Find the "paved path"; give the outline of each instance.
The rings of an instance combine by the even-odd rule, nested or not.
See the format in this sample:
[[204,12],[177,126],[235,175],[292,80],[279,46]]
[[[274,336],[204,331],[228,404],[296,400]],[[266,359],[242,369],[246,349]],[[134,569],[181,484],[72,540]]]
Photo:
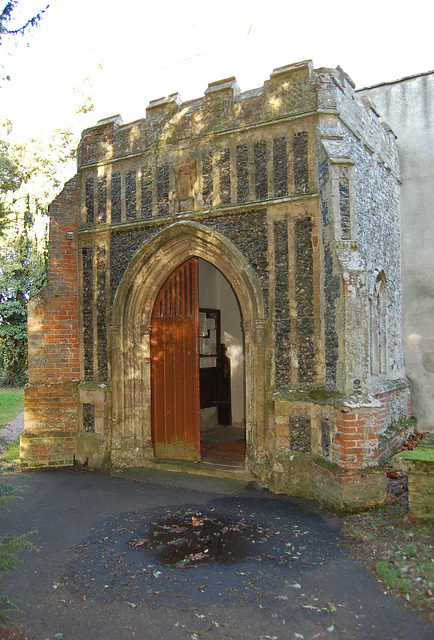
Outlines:
[[12,443],[21,434],[24,429],[24,411],[17,416],[7,425],[0,430],[0,437],[5,439],[8,444]]
[[[97,472],[83,473],[65,469],[10,475],[10,484],[22,486],[22,500],[13,501],[10,512],[1,515],[0,529],[18,534],[36,530],[31,540],[40,548],[40,553],[24,552],[24,563],[5,581],[9,595],[22,600],[20,619],[37,640],[52,640],[56,634],[64,634],[64,640],[124,640],[130,638],[176,640],[283,640],[287,639],[388,640],[432,640],[432,631],[422,619],[404,605],[385,595],[376,579],[352,559],[340,542],[340,519],[319,510],[313,502],[274,495],[251,484],[236,492],[215,493],[111,477]],[[239,534],[242,544],[234,548],[233,561],[219,562],[182,562],[175,565],[166,565],[148,543],[151,527],[162,527],[169,516],[201,523],[208,518],[220,523],[220,532]],[[180,526],[175,529],[181,536],[184,529]],[[131,540],[140,540],[140,546],[131,544]]]

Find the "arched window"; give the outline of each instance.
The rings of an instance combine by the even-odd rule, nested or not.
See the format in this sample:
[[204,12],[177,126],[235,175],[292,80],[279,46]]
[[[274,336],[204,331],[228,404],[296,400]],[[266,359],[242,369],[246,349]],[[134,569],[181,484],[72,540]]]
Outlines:
[[373,375],[387,374],[387,338],[386,323],[387,301],[386,279],[383,270],[377,277],[375,282],[373,294],[370,303],[370,313],[371,373]]

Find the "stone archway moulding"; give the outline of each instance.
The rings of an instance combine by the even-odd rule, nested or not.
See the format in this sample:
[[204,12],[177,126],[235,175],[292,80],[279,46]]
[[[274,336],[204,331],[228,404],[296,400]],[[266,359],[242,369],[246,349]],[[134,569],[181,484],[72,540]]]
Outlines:
[[114,301],[110,334],[111,394],[111,413],[109,443],[113,465],[137,465],[153,456],[151,432],[150,349],[151,316],[154,302],[162,285],[175,268],[189,257],[196,256],[213,264],[229,281],[239,302],[243,323],[245,351],[246,401],[246,427],[247,457],[254,456],[257,448],[264,438],[265,414],[266,359],[265,354],[265,312],[262,291],[255,275],[244,256],[227,238],[196,223],[174,223],[158,234],[138,251],[131,261],[120,283]]

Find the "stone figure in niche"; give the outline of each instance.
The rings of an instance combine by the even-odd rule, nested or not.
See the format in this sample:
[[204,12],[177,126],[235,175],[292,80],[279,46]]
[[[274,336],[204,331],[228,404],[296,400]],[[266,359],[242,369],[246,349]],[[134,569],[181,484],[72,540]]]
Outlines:
[[197,170],[196,166],[191,165],[189,166],[183,166],[176,171],[176,185],[177,207],[177,211],[186,211],[193,210],[194,208],[195,189],[197,178]]

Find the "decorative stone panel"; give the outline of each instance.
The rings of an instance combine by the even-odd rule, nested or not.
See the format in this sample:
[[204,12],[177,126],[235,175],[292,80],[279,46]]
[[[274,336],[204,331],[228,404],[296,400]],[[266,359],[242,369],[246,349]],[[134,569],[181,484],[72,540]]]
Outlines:
[[120,223],[122,219],[122,198],[121,175],[118,171],[112,175],[111,184],[111,223],[116,224]]
[[83,430],[88,433],[95,433],[95,408],[93,404],[87,403],[83,403],[82,407],[83,421]]
[[275,366],[276,387],[280,388],[285,385],[289,386],[291,382],[291,326],[289,304],[289,258],[287,220],[274,222],[275,258],[275,335],[275,356],[276,368]]

